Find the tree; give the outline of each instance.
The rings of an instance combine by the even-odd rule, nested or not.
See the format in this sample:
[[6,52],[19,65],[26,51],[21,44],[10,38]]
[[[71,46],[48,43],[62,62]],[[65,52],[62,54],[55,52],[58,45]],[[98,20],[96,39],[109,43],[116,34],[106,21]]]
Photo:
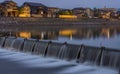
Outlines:
[[23,14],[24,8],[20,7],[19,11],[20,15],[22,12]]
[[72,15],[74,13],[70,10],[61,10],[60,12],[59,10],[59,15]]

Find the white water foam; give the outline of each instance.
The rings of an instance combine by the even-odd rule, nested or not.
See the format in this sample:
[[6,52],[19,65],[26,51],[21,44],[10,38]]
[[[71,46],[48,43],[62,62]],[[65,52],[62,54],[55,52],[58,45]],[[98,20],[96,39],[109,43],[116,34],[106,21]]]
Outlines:
[[9,60],[15,62],[17,62],[26,67],[31,68],[37,68],[41,69],[42,68],[46,69],[46,71],[50,69],[51,69],[51,71],[56,68],[60,69],[58,70],[53,70],[57,73],[55,74],[118,74],[117,70],[114,70],[106,68],[101,67],[91,66],[83,64],[79,64],[75,63],[62,60],[51,58],[45,57],[38,55],[32,55],[29,53],[25,53],[13,51],[4,49],[0,49],[0,58],[8,59]]

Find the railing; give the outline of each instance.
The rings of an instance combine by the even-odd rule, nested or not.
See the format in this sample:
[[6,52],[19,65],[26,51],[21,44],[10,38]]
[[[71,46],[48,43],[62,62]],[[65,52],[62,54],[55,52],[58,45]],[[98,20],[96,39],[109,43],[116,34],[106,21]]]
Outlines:
[[96,65],[100,66],[107,67],[115,69],[119,69],[120,67],[120,50],[115,49],[111,49],[103,47],[95,47],[83,45],[79,45],[71,44],[65,42],[65,43],[56,42],[48,41],[43,41],[35,39],[26,39],[22,38],[8,37],[0,37],[0,46],[1,48],[5,48],[9,50],[11,50],[23,52],[39,55],[43,56],[44,57],[49,57],[56,58],[69,61],[76,61],[76,63],[86,63],[86,62],[92,65]]

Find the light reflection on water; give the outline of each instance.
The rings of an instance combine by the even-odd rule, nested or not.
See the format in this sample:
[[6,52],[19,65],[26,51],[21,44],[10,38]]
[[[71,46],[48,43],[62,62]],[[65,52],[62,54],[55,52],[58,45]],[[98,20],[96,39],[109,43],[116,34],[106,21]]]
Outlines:
[[55,29],[47,30],[38,30],[40,31],[33,29],[35,30],[26,30],[13,32],[11,31],[2,31],[0,32],[0,36],[13,36],[27,38],[35,38],[43,40],[57,40],[65,42],[66,41],[70,43],[81,44],[96,46],[105,46],[107,47],[120,49],[120,27],[116,28],[111,27],[109,28],[87,28],[71,29],[68,28],[66,29],[53,30]]

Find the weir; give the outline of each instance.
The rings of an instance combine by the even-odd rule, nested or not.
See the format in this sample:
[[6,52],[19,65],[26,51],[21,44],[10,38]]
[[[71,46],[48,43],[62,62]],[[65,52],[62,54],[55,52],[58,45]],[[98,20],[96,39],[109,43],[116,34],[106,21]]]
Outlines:
[[33,54],[37,54],[40,55],[45,56],[45,52],[48,46],[49,42],[41,41],[37,40],[39,41],[36,41],[34,48]]
[[3,45],[5,41],[5,37],[0,37],[0,47],[3,47]]
[[36,40],[34,39],[27,39],[24,41],[23,48],[21,50],[25,52],[33,52],[33,50]]
[[58,56],[62,59],[64,59],[69,61],[76,60],[78,54],[80,50],[80,45],[66,44],[65,44],[59,53],[60,55]]
[[12,40],[11,47],[14,51],[15,50],[17,49],[17,51],[21,50],[22,48],[23,43],[25,39],[21,38],[16,38],[13,42]]
[[111,49],[107,49],[107,48],[103,51],[101,59],[101,66],[106,66],[116,68],[120,68],[120,51],[119,50]]
[[79,58],[79,62],[83,62],[81,63],[87,62],[92,63],[98,65],[100,62],[100,60],[102,49],[98,47],[84,46],[83,46],[81,50]]
[[120,50],[106,48],[104,47],[95,47],[83,45],[79,45],[71,44],[65,42],[65,43],[54,42],[50,41],[43,41],[35,39],[26,39],[22,38],[8,37],[0,37],[0,46],[1,48],[5,48],[9,50],[13,50],[23,52],[27,52],[32,54],[41,55],[44,57],[49,57],[65,60],[69,61],[73,61],[73,60],[77,62],[78,63],[86,63],[86,62],[92,65],[96,65],[100,66],[107,67],[115,69],[119,69],[120,67]]
[[16,38],[14,37],[9,37],[7,38],[6,39],[4,45],[3,43],[4,47],[5,48],[9,48],[7,49],[11,48],[12,43],[14,42]]
[[54,43],[50,42],[46,51],[46,56],[50,57],[54,57],[59,58],[59,53],[63,45],[63,44],[58,43]]

